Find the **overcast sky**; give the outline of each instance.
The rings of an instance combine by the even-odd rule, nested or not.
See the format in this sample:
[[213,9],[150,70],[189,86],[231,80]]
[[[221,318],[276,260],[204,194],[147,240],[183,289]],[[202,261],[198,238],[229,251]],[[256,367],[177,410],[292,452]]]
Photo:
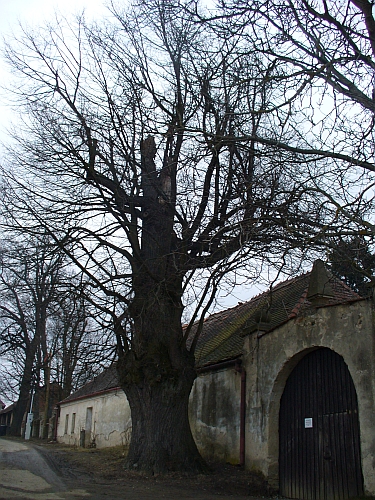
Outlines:
[[[1,45],[4,38],[7,40],[11,39],[12,33],[16,34],[20,23],[24,26],[37,26],[42,25],[48,20],[53,19],[55,13],[68,17],[72,15],[80,13],[84,10],[87,19],[99,18],[107,15],[108,11],[105,6],[109,0],[0,0],[0,23]],[[5,106],[3,93],[0,89],[0,139],[5,140],[5,130],[9,124],[12,115],[9,109]],[[2,57],[0,55],[0,80],[1,84],[6,86],[9,81],[10,77]]]
[[106,11],[105,6],[106,0],[0,0],[0,28],[3,35],[17,26],[18,21],[39,25],[44,21],[54,15],[54,11],[58,11],[65,15],[67,15],[81,12],[84,8],[89,17],[104,15]]

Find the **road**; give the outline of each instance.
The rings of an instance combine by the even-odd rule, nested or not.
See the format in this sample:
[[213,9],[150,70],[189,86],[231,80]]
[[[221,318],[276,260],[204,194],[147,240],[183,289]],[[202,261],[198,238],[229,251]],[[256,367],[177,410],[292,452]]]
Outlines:
[[[64,455],[43,448],[30,442],[26,442],[19,439],[0,438],[0,500],[63,500],[67,499],[112,500],[223,500],[260,500],[260,497],[236,494],[207,491],[204,485],[197,487],[182,478],[177,481],[154,481],[132,474],[128,479],[121,477],[104,477],[94,474],[89,470],[96,467],[94,463],[85,471],[82,467],[77,469],[77,464],[64,459]],[[271,497],[261,496],[262,500],[271,500]],[[90,458],[90,454],[86,454],[81,457],[81,462],[84,457]]]
[[52,500],[75,499],[91,497],[89,493],[83,489],[69,489],[65,484],[52,469],[39,452],[26,442],[15,441],[4,438],[0,438],[0,500],[6,500],[15,499],[22,500],[27,499],[34,500]]

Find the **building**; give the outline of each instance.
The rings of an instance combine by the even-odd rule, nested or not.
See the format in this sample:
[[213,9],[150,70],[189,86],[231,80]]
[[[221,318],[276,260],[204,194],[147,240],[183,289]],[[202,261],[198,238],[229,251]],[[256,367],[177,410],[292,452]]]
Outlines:
[[[363,299],[344,284],[330,275],[321,261],[316,261],[312,271],[280,284],[247,302],[226,311],[214,314],[207,319],[196,352],[198,375],[191,394],[189,413],[193,434],[201,452],[206,458],[242,464],[247,468],[260,471],[271,485],[285,497],[321,500],[338,499],[375,494],[375,378],[374,305],[372,299]],[[125,397],[118,386],[115,369],[113,367],[60,404],[60,418],[57,434],[58,440],[67,443],[103,446],[128,443],[131,430],[130,411]]]
[[116,366],[112,365],[93,380],[59,403],[60,415],[57,430],[57,437],[58,441],[74,446],[97,447],[101,448],[111,446],[122,445],[126,446],[129,441],[131,429],[131,422],[130,409],[125,395],[118,383],[116,370]]
[[12,422],[13,416],[13,412],[15,408],[15,402],[7,407],[3,404],[2,403],[2,408],[0,411],[0,435],[6,435],[10,426]]

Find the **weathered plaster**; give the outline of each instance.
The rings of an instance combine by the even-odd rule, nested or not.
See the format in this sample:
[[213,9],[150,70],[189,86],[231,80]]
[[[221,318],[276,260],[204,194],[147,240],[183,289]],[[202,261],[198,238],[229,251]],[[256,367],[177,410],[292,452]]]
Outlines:
[[246,463],[247,467],[259,469],[270,481],[273,486],[278,487],[278,424],[280,401],[288,376],[296,365],[309,350],[320,347],[328,347],[343,357],[349,369],[357,392],[361,435],[362,466],[366,493],[375,494],[374,457],[375,444],[374,363],[374,341],[372,305],[370,301],[360,301],[352,304],[341,305],[309,310],[302,316],[290,321],[269,333],[254,333],[245,340],[245,365],[248,377],[248,395]]
[[[205,458],[233,463],[239,463],[240,390],[241,376],[234,368],[202,374],[196,379],[191,393],[189,405],[189,415],[193,434],[200,451]],[[126,446],[129,442],[131,430],[131,419],[130,410],[126,397],[122,391],[112,391],[102,395],[90,397],[62,404],[60,413],[57,437],[58,441],[69,445],[80,446],[80,430],[85,429],[87,408],[92,407],[93,419],[91,434],[86,437],[86,444],[95,441],[96,447],[100,448],[110,446],[122,445]],[[72,413],[75,413],[75,431],[71,433]],[[69,417],[67,433],[64,432],[67,413]]]
[[239,463],[240,407],[240,395],[241,375],[232,368],[206,373],[197,377],[191,393],[189,404],[189,418],[194,438],[202,455],[207,459],[229,462],[235,464]]
[[[131,427],[131,423],[130,408],[123,390],[115,390],[99,395],[79,400],[69,402],[61,406],[57,436],[58,441],[69,445],[80,446],[80,433],[86,426],[86,416],[87,408],[92,408],[92,422],[90,435],[86,435],[86,444],[95,443],[95,446],[99,448],[121,445],[127,446],[129,442]],[[72,416],[75,412],[75,422],[74,431],[71,433]],[[65,429],[66,415],[69,415],[67,432],[65,434]]]

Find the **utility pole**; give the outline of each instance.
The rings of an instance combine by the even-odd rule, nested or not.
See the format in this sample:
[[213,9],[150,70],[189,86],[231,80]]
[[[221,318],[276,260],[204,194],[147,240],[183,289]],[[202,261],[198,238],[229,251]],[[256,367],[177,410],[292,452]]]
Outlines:
[[32,425],[33,419],[32,406],[33,408],[34,393],[35,393],[33,389],[32,388],[31,396],[31,400],[29,413],[27,415],[26,423],[25,436],[25,440],[29,440],[30,438]]

